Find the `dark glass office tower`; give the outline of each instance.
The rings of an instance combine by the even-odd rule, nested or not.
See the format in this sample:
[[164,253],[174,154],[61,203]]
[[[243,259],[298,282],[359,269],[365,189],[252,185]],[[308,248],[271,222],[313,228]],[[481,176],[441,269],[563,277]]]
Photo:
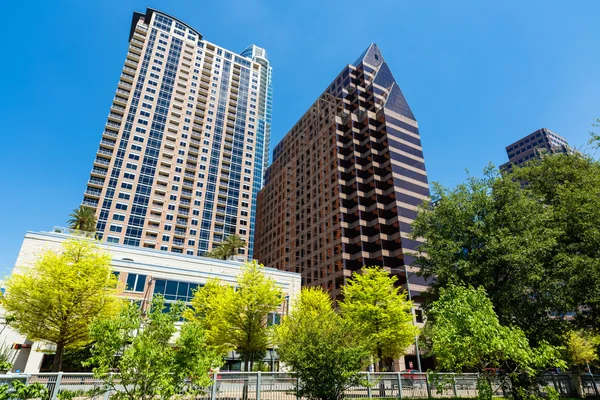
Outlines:
[[541,158],[543,154],[568,153],[574,152],[569,146],[565,139],[546,128],[541,128],[506,147],[506,151],[510,161],[500,166],[500,170],[504,172],[512,170],[513,165],[520,166],[533,159],[537,159]]
[[399,277],[400,284],[406,285],[408,275],[412,297],[417,301],[428,283],[415,275],[416,269],[410,266],[414,258],[408,253],[415,252],[420,243],[409,239],[410,225],[417,215],[417,206],[429,199],[429,188],[417,122],[400,88],[377,46],[373,43],[354,63],[347,66],[274,149],[272,165],[266,171],[264,187],[259,194],[257,204],[257,232],[255,238],[255,257],[267,266],[301,273],[305,286],[321,286],[330,292],[333,298],[339,298],[341,286],[351,273],[364,266],[381,265]]

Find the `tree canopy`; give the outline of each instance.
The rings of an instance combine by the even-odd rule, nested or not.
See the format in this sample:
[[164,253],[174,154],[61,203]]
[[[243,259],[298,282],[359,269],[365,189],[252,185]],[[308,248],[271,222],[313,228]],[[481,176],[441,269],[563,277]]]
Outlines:
[[384,358],[392,359],[403,355],[409,345],[413,343],[418,332],[418,328],[412,324],[413,318],[411,310],[412,304],[407,300],[407,296],[396,284],[397,278],[379,267],[365,267],[361,271],[355,272],[342,288],[343,300],[339,304],[343,317],[350,321],[355,327],[356,331],[367,344],[372,356],[379,361],[379,371],[384,371]]
[[431,304],[424,333],[431,341],[431,351],[436,357],[441,368],[449,371],[472,370],[483,372],[489,369],[501,368],[508,371],[521,369],[528,372],[535,368],[561,363],[558,350],[544,343],[536,349],[532,349],[523,331],[518,328],[501,325],[492,304],[483,288],[456,286],[451,284],[439,290],[439,298]]
[[9,317],[13,319],[11,326],[32,341],[39,340],[56,344],[56,354],[53,366],[54,371],[60,371],[65,348],[74,348],[83,346],[90,342],[89,327],[94,318],[113,315],[118,312],[121,302],[116,296],[117,281],[110,268],[111,256],[103,252],[89,239],[73,239],[63,242],[61,252],[49,251],[43,252],[32,267],[22,267],[6,281],[6,295],[2,303]]
[[502,325],[518,325],[534,345],[545,339],[557,344],[563,341],[565,331],[571,329],[571,324],[562,316],[576,312],[579,326],[599,329],[600,280],[600,164],[581,155],[547,155],[508,175],[501,175],[491,167],[486,169],[482,178],[471,177],[464,183],[450,190],[434,183],[431,207],[422,207],[412,227],[414,238],[424,238],[414,265],[421,267],[421,274],[436,278],[429,290],[428,305],[438,297],[440,288],[453,284],[483,286],[492,302]]
[[173,303],[166,313],[163,297],[156,296],[152,301],[149,311],[145,317],[136,303],[128,303],[117,316],[97,319],[91,327],[91,335],[95,341],[92,350],[92,355],[88,364],[95,365],[94,374],[104,380],[104,390],[114,392],[111,398],[132,400],[160,398],[167,399],[178,393],[193,394],[210,385],[210,369],[221,364],[216,352],[207,345],[203,329],[197,322],[184,322],[181,327],[178,339],[172,340],[177,330],[175,323],[180,320],[184,307],[183,302]]
[[209,343],[222,351],[235,350],[242,355],[245,371],[249,370],[250,362],[262,359],[270,343],[270,330],[267,324],[268,314],[273,312],[283,303],[283,295],[281,290],[274,280],[265,276],[262,266],[254,262],[248,262],[244,264],[242,272],[237,276],[237,287],[226,286],[220,280],[209,280],[205,286],[197,290],[192,301],[193,310],[186,312],[186,318],[200,323],[206,330]]
[[566,358],[571,364],[577,368],[581,368],[583,366],[587,366],[594,361],[598,359],[598,351],[600,347],[600,336],[598,336],[586,331],[569,331],[566,336]]
[[529,197],[538,199],[552,216],[549,224],[557,233],[556,244],[552,249],[547,267],[561,284],[554,291],[563,295],[564,311],[576,311],[576,321],[581,328],[593,329],[600,333],[600,163],[582,155],[562,155],[546,156],[540,161],[524,168],[517,169],[509,178],[528,183],[522,189]]
[[238,249],[246,247],[246,242],[241,238],[237,235],[229,235],[226,239],[210,252],[206,254],[207,257],[220,259],[225,260],[238,254]]
[[424,335],[428,340],[431,353],[435,356],[441,370],[457,372],[462,371],[476,371],[482,374],[478,384],[479,398],[491,400],[492,394],[489,375],[500,368],[512,377],[516,398],[522,397],[525,390],[537,390],[537,384],[531,384],[532,378],[539,369],[550,367],[565,367],[560,355],[560,349],[545,342],[539,342],[537,347],[532,348],[523,331],[518,328],[501,325],[491,302],[481,286],[477,289],[450,284],[439,290],[439,298],[430,305]]
[[347,388],[356,385],[363,384],[360,373],[369,363],[369,349],[356,333],[355,326],[351,320],[342,318],[334,309],[329,295],[320,288],[304,288],[301,292],[290,313],[276,331],[276,341],[281,361],[289,365],[297,375],[301,383],[296,395],[312,400],[339,400]]
[[81,205],[78,209],[74,209],[72,213],[68,215],[72,218],[67,221],[69,228],[86,232],[96,232],[96,224],[95,209],[85,206]]

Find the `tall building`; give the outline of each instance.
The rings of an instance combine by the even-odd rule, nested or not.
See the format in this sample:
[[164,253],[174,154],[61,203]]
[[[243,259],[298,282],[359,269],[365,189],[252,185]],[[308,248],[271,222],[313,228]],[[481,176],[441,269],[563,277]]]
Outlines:
[[540,158],[543,154],[568,153],[573,152],[565,139],[546,128],[541,128],[506,147],[506,151],[510,161],[500,166],[500,171],[510,171],[513,165],[519,166],[530,160]]
[[417,121],[376,44],[371,44],[355,63],[346,66],[332,83],[274,149],[272,165],[266,171],[265,186],[258,195],[256,246],[255,257],[264,264],[284,270],[301,273],[304,286],[321,286],[330,292],[333,298],[339,298],[341,286],[352,273],[364,266],[382,266],[398,277],[401,284],[406,285],[408,274],[411,296],[417,301],[428,282],[415,275],[416,269],[410,266],[414,258],[409,253],[416,251],[421,242],[409,239],[410,225],[416,217],[418,206],[429,199],[429,189]]
[[164,13],[148,8],[145,13],[134,13],[129,38],[129,48],[82,203],[96,209],[98,235],[105,241],[194,255],[202,255],[229,235],[237,234],[248,242],[248,247],[240,250],[240,257],[252,259],[256,199],[268,161],[272,100],[271,69],[265,50],[252,45],[240,54],[236,54],[205,40],[198,31],[181,21]]

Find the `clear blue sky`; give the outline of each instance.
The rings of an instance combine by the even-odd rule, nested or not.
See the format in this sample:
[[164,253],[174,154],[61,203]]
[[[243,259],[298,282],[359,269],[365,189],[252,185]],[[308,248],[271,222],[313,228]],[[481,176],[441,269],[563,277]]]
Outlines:
[[585,145],[592,118],[600,117],[600,1],[526,0],[481,1],[475,0],[305,1],[246,0],[234,1],[123,1],[6,1],[2,9],[4,38],[0,68],[0,165],[0,271],[8,274],[14,265],[25,232],[51,229],[53,225],[64,225],[69,213],[80,204],[127,50],[127,41],[132,13],[150,6],[178,17],[200,31],[206,39],[236,52],[253,43],[266,49],[273,67],[274,99],[272,144],[276,144],[345,65],[354,61],[372,41],[378,44],[400,85],[420,125],[427,170],[430,179],[451,187],[464,179],[466,169],[477,174],[489,161],[497,165],[506,161],[505,145],[543,126],[565,137],[573,146]]

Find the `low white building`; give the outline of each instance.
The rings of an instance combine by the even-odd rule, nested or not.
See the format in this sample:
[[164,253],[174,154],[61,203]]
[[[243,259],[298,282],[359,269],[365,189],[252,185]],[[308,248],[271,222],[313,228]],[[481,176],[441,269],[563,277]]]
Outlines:
[[[142,307],[147,307],[154,294],[163,294],[167,303],[182,300],[189,303],[196,287],[203,285],[209,278],[218,278],[223,282],[235,286],[243,263],[238,261],[225,261],[209,258],[186,255],[144,248],[102,242],[98,242],[98,246],[111,254],[113,268],[124,288],[121,295],[130,300],[140,302]],[[28,232],[25,236],[13,273],[18,272],[19,268],[32,265],[42,253],[48,250],[60,251],[62,242],[72,237],[68,230],[55,228],[53,232]],[[16,351],[13,372],[18,370],[27,373],[39,372],[46,346],[30,342],[7,327],[0,338],[0,343],[7,341],[22,348]],[[291,301],[301,292],[301,275],[266,267],[263,272],[280,286],[286,298],[279,309],[268,318],[268,323],[278,323],[282,314],[287,313]],[[228,363],[230,367],[237,368],[238,363],[233,353]],[[273,351],[269,351],[266,361],[271,365],[275,365]]]

